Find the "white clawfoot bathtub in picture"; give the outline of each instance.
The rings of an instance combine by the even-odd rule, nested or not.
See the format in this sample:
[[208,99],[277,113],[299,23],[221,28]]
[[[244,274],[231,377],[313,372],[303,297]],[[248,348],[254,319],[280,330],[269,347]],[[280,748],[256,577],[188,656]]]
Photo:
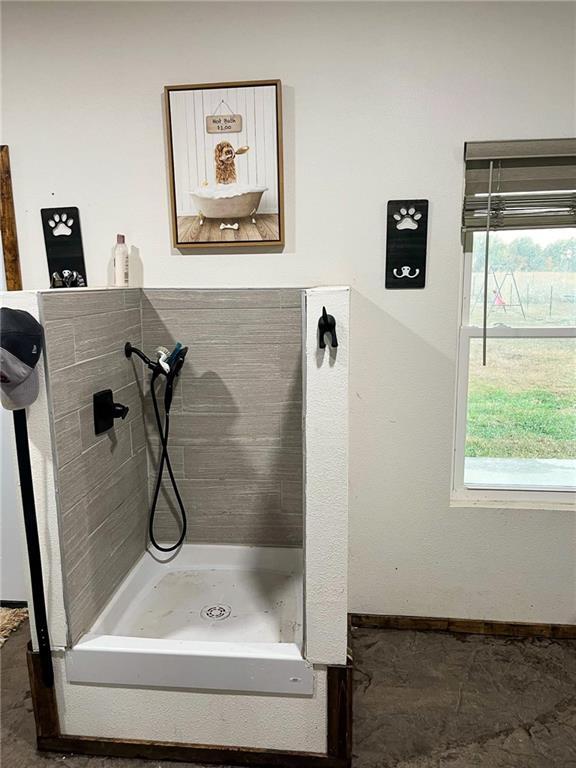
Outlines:
[[190,193],[193,201],[198,211],[202,225],[205,218],[214,219],[240,219],[254,216],[260,204],[262,196],[268,188],[263,186],[251,186],[239,184],[219,184],[211,186],[201,187]]

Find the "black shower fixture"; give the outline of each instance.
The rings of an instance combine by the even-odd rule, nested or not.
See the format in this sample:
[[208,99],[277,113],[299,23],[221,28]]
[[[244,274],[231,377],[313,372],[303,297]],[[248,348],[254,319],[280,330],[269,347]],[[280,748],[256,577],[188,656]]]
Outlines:
[[113,399],[113,393],[111,389],[107,389],[93,394],[93,402],[94,424],[95,434],[99,435],[111,429],[116,418],[120,418],[124,420],[130,408],[119,403],[115,403]]
[[[150,390],[161,447],[158,469],[150,511],[149,522],[149,538],[152,545],[161,552],[172,552],[179,548],[185,540],[187,528],[187,515],[174,475],[168,451],[168,444],[170,421],[170,410],[172,402],[174,383],[180,372],[184,363],[188,348],[178,342],[170,354],[163,346],[156,351],[158,361],[154,362],[139,349],[127,342],[124,348],[125,354],[128,359],[134,354],[139,357],[152,372],[150,383]],[[173,545],[167,546],[160,545],[155,538],[154,527],[156,508],[165,466],[168,470],[169,478],[180,512],[182,523],[179,539]],[[156,380],[162,376],[166,378],[164,397],[164,424],[163,426],[158,404],[156,390]]]

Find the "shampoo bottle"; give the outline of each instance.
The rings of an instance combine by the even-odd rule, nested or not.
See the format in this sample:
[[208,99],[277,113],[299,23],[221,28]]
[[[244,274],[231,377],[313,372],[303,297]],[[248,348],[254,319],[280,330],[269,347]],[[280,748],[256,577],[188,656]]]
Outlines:
[[129,283],[129,258],[128,249],[125,243],[125,236],[118,233],[116,245],[114,249],[114,284],[118,287],[128,287]]

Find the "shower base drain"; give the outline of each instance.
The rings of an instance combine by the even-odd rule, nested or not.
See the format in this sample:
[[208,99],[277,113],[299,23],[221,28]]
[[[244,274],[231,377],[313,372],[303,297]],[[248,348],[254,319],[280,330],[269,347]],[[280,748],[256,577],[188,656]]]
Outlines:
[[201,618],[208,620],[223,620],[229,617],[231,613],[231,607],[223,604],[216,604],[218,605],[205,606],[201,611]]

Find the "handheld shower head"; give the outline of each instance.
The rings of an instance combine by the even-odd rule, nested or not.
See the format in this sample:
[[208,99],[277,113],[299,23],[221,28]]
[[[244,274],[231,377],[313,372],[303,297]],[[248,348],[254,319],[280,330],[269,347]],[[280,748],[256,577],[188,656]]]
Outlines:
[[170,372],[170,366],[168,362],[169,352],[167,348],[160,346],[156,351],[158,363],[166,375]]
[[182,346],[181,342],[177,342],[174,348],[171,353],[169,353],[167,361],[169,365],[173,365],[177,357],[179,352],[182,348]]
[[153,380],[163,373],[167,378],[169,384],[171,385],[175,376],[177,376],[183,364],[188,348],[183,346],[179,341],[170,354],[166,347],[158,347],[156,351],[157,362],[155,363],[146,356],[142,351],[135,347],[130,342],[126,342],[124,349],[125,354],[128,359],[134,354],[140,358],[153,373]]
[[165,405],[165,410],[169,412],[172,400],[174,381],[179,374],[184,362],[186,355],[188,351],[188,347],[182,347],[180,344],[180,347],[175,348],[168,359],[170,366],[170,370],[167,377],[164,401]]
[[182,364],[183,364],[188,351],[188,346],[180,347],[177,351],[175,355],[172,360],[173,364],[180,362],[180,368]]

